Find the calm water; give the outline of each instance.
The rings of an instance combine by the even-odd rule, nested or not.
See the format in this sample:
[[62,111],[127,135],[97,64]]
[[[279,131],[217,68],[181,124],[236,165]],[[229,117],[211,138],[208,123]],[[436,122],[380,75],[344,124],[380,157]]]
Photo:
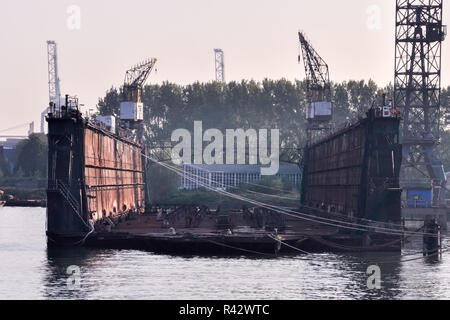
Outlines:
[[[148,252],[127,250],[94,250],[81,248],[58,250],[47,248],[45,233],[45,209],[0,208],[0,299],[207,299],[398,299],[450,299],[450,253],[444,253],[442,262],[435,263],[421,259],[413,261],[405,261],[419,256],[408,255],[422,249],[419,239],[408,245],[401,256],[397,254],[372,254],[350,255],[319,254],[306,257],[288,257],[273,259],[179,257],[156,255]],[[382,288],[378,290],[368,290],[366,269],[378,261],[381,268]],[[79,266],[81,272],[79,286],[68,286],[67,268],[74,265]]]

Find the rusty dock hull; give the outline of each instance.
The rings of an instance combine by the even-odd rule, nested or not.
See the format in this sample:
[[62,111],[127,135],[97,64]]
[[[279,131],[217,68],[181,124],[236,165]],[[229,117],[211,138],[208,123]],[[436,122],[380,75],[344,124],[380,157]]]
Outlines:
[[47,216],[47,235],[51,243],[60,243],[64,244],[75,239],[81,239],[93,230],[93,225],[98,221],[108,218],[113,218],[129,212],[145,212],[145,196],[143,147],[139,143],[112,133],[84,119],[78,111],[72,110],[47,116],[49,149],[48,164]]
[[349,219],[360,221],[368,220],[383,223],[401,224],[401,189],[399,183],[400,168],[402,161],[402,147],[399,141],[399,131],[400,119],[393,117],[384,117],[375,114],[375,109],[368,112],[367,118],[361,120],[321,139],[308,145],[305,149],[301,202],[304,208],[327,213],[337,214]]

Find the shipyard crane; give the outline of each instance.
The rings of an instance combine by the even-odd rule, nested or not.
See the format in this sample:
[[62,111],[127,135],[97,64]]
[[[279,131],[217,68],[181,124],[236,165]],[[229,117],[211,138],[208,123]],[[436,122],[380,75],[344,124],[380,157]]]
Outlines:
[[131,126],[134,123],[143,121],[143,108],[142,97],[143,85],[156,65],[157,59],[153,58],[146,60],[130,69],[126,73],[123,89],[125,100],[120,105],[120,118]]
[[[314,131],[321,131],[331,129],[332,111],[332,104],[330,100],[330,91],[331,89],[328,65],[315,50],[302,32],[299,32],[299,38],[305,70],[307,91],[306,102],[306,115],[308,123],[308,142],[311,141]],[[299,64],[301,60],[300,54],[298,58]]]
[[432,189],[432,207],[444,206],[445,197],[442,191],[446,184],[446,179],[442,163],[436,156],[436,148],[440,140],[440,125],[441,119],[440,106],[441,84],[441,44],[444,40],[447,32],[446,27],[442,23],[442,0],[396,0],[396,45],[395,66],[394,105],[402,112],[403,122],[403,158],[402,187],[408,191],[419,187],[417,179],[411,179],[412,175],[411,168],[427,177],[425,182]]
[[225,76],[224,53],[222,49],[214,49],[215,59],[215,71],[216,81],[218,82],[225,83]]
[[[60,88],[60,81],[58,72],[57,53],[57,45],[55,41],[47,41],[48,72],[49,98],[49,104],[55,108],[59,108],[60,106],[61,93]],[[41,126],[40,130],[43,134],[45,130],[45,116],[48,114],[50,107],[47,107],[41,114]]]

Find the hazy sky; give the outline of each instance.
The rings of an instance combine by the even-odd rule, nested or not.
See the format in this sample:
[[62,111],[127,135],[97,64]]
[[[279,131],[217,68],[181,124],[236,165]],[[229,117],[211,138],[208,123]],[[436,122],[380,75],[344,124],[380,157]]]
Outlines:
[[[301,29],[307,34],[314,46],[329,64],[332,81],[373,78],[380,86],[392,82],[394,75],[394,47],[395,1],[391,0],[220,0],[130,0],[124,1],[88,0],[42,0],[36,1],[0,0],[0,97],[0,130],[34,120],[38,131],[41,111],[48,103],[48,89],[46,40],[54,40],[58,43],[59,67],[62,92],[77,95],[87,108],[95,108],[98,99],[111,85],[120,86],[129,67],[147,57],[158,57],[157,73],[151,75],[149,83],[159,83],[166,80],[181,84],[214,80],[214,48],[222,48],[225,53],[225,72],[227,81],[246,79],[285,78],[291,80],[304,78],[303,66],[296,63],[299,50],[297,31]],[[450,85],[450,38],[443,46],[443,85]],[[80,9],[80,29],[77,29],[76,12],[70,11],[73,5]],[[450,16],[450,2],[445,4],[444,21]],[[25,134],[26,128],[11,132]]]

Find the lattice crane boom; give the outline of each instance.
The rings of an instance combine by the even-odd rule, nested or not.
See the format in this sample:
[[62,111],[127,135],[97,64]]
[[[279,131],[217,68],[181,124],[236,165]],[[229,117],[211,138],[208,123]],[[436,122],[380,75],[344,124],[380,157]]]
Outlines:
[[[330,82],[329,69],[327,64],[312,46],[303,33],[299,31],[299,38],[305,70],[307,91],[306,96],[306,117],[308,122],[307,127],[307,139],[309,143],[314,139],[314,132],[321,132],[331,130],[331,124],[333,108],[330,98],[331,85]],[[301,59],[299,55],[299,64]]]
[[136,87],[142,87],[145,82],[156,65],[157,59],[151,58],[140,63],[127,71],[126,74],[124,84],[125,82],[125,86]]
[[[55,41],[48,40],[47,43],[47,49],[48,71],[49,99],[49,102],[52,107],[58,109],[61,105],[60,97],[61,98],[60,82],[58,70],[57,45]],[[45,117],[51,108],[47,107],[41,112],[41,120],[40,129],[41,133],[45,133]]]
[[299,37],[304,64],[306,76],[307,86],[309,98],[309,102],[324,100],[326,99],[330,90],[330,82],[329,69],[327,64],[311,45],[302,32],[299,32]]
[[125,121],[132,122],[141,122],[143,119],[143,109],[142,96],[143,86],[156,64],[157,60],[158,59],[153,58],[146,60],[130,69],[126,72],[123,90],[124,91],[125,99],[121,103],[121,111],[120,118]]
[[48,68],[48,73],[49,95],[49,101],[59,105],[59,100],[61,96],[60,85],[60,81],[58,72],[57,51],[57,45],[55,41],[47,41]]
[[416,169],[421,173],[427,172],[433,188],[433,203],[436,207],[446,199],[440,191],[441,187],[445,185],[446,179],[441,161],[436,156],[436,147],[439,142],[441,115],[440,111],[441,81],[441,44],[444,40],[446,35],[446,26],[442,25],[443,0],[396,0],[396,44],[394,98],[394,105],[402,111],[403,121],[403,153],[404,163],[403,167],[404,189],[413,189],[416,183],[410,181],[409,169]]
[[215,69],[216,81],[218,82],[225,83],[225,72],[224,57],[224,53],[222,49],[214,49],[215,59]]
[[141,103],[141,98],[142,88],[156,64],[157,59],[151,58],[140,63],[127,71],[125,76],[124,87],[124,91],[127,101],[133,101],[131,102]]

